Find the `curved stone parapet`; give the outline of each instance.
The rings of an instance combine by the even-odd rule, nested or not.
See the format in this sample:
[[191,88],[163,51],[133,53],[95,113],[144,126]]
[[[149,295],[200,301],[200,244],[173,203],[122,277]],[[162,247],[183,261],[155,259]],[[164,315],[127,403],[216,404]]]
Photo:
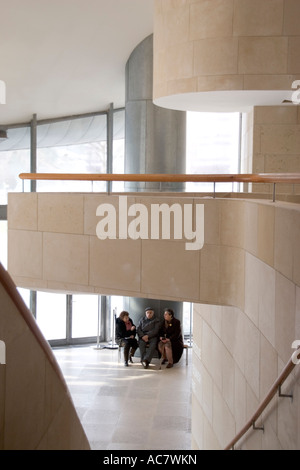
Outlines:
[[246,111],[250,106],[269,105],[280,105],[284,99],[292,100],[292,84],[300,78],[299,48],[300,44],[300,29],[298,20],[300,13],[300,5],[298,1],[282,0],[200,0],[173,2],[156,0],[154,20],[154,67],[153,92],[154,104],[171,109],[195,111]]
[[[245,298],[245,253],[248,252],[273,268],[281,270],[295,284],[300,285],[300,255],[297,244],[300,237],[300,210],[297,204],[256,200],[239,199],[203,198],[182,193],[174,195],[142,195],[138,193],[118,195],[67,193],[10,193],[8,201],[8,269],[18,286],[37,289],[45,289],[69,292],[80,292],[185,301],[235,306],[243,309]],[[168,219],[173,216],[170,211],[175,204],[183,221],[185,212],[189,209],[194,216],[197,207],[204,206],[204,245],[202,248],[199,231],[198,247],[194,240],[185,239],[183,229],[181,239],[175,232],[171,221],[169,237],[162,234],[162,224],[155,226],[151,210],[164,205]],[[100,240],[101,230],[108,230],[105,210],[110,210],[116,221],[110,226],[111,233]],[[134,240],[134,228],[143,212],[147,215],[147,235],[144,227],[137,228],[140,233]],[[288,249],[291,264],[280,254]]]

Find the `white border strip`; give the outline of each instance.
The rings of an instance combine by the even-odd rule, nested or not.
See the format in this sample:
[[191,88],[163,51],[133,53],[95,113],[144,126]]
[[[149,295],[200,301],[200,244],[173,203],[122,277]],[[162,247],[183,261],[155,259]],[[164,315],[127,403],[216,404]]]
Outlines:
[[4,81],[0,80],[0,104],[6,104],[6,85]]

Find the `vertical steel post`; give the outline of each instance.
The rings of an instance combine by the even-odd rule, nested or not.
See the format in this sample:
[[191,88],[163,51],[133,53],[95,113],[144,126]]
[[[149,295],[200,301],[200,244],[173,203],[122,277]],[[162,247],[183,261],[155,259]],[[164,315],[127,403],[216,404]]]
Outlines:
[[[30,169],[31,173],[36,173],[37,169],[37,118],[35,113],[31,121],[30,132]],[[32,192],[36,192],[36,182],[35,180],[31,180],[30,187],[30,191]]]
[[[238,173],[239,175],[242,171],[242,131],[243,119],[243,115],[241,112],[239,115],[239,132],[238,151]],[[238,192],[242,191],[241,190],[241,186],[242,184],[240,181],[238,184],[237,182]]]
[[274,183],[273,186],[273,201],[275,204],[276,198],[276,183]]
[[[111,102],[107,115],[107,173],[112,175],[113,171],[113,105]],[[107,192],[111,194],[112,188],[112,181],[108,181],[107,184]]]
[[37,292],[35,291],[30,290],[29,307],[32,314],[35,319],[37,318]]
[[[35,174],[37,170],[37,118],[36,114],[34,114],[31,121],[30,126],[30,171]],[[37,316],[37,292],[32,290],[30,292],[30,309],[35,319]],[[30,186],[30,192],[36,192],[36,181],[31,179]]]
[[73,301],[73,297],[71,294],[67,294],[66,297],[66,337],[67,343],[68,345],[71,341],[72,335],[72,325]]
[[100,343],[101,337],[101,332],[102,314],[102,305],[101,301],[102,297],[101,295],[98,295],[98,309],[97,328],[97,343],[95,348],[94,346],[94,349],[99,350],[103,349],[103,346],[102,348]]

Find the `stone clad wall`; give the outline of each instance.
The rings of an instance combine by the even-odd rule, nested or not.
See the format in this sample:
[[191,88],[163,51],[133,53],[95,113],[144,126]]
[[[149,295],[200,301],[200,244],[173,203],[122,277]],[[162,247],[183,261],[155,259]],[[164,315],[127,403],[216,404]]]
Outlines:
[[[174,239],[172,226],[170,231],[171,239],[151,239],[149,218],[149,239],[119,238],[118,228],[116,239],[100,240],[96,234],[96,227],[101,218],[95,214],[99,204],[112,204],[116,209],[116,216],[118,220],[119,196],[99,194],[10,193],[8,204],[8,270],[19,287],[78,292],[116,294],[140,297],[147,297],[225,305],[233,305],[243,309],[245,304],[245,252],[249,253],[285,275],[298,286],[300,282],[300,253],[297,246],[300,235],[299,215],[300,207],[296,204],[255,200],[198,198],[183,194],[176,196],[130,194],[127,198],[127,208],[134,204],[143,204],[150,216],[152,204],[166,204],[169,208],[174,204],[186,205],[204,205],[204,247],[200,250],[186,250],[185,239]],[[127,216],[128,225],[136,218]]]
[[[96,235],[97,218],[96,209],[101,203],[113,203],[118,211],[118,195],[82,194],[29,193],[9,195],[8,210],[8,269],[18,286],[69,292],[85,292],[193,302],[195,306],[193,327],[194,343],[193,355],[194,387],[192,420],[194,448],[224,448],[246,421],[280,372],[292,353],[291,343],[300,337],[300,206],[296,204],[256,200],[199,198],[188,195],[146,195],[130,194],[127,204],[140,203],[149,208],[155,203],[180,204],[204,204],[204,247],[198,251],[186,251],[184,240],[135,240],[129,239],[99,240]],[[258,434],[244,445],[250,447],[299,448],[299,368],[291,379],[297,382],[292,406],[288,401],[281,402],[279,411],[269,414],[269,432],[262,435]]]
[[[227,219],[227,232],[220,233],[224,241],[230,234],[231,244],[243,246],[243,302],[236,302],[229,306],[194,304],[193,331],[194,344],[193,351],[193,390],[192,425],[193,447],[197,449],[223,449],[252,416],[293,353],[292,342],[300,339],[300,269],[299,206],[262,204],[253,201],[245,204],[239,218]],[[293,393],[293,400],[274,397],[262,416],[265,433],[250,430],[236,447],[244,449],[298,449],[300,444],[300,370],[298,365],[283,386],[284,393]],[[217,276],[219,270],[215,269],[211,279]],[[242,261],[231,258],[228,269],[231,263]],[[243,224],[237,224],[238,220],[243,220]],[[217,287],[213,282],[211,289]]]
[[[154,76],[153,97],[156,104],[176,109],[201,110],[206,102],[205,93],[216,93],[216,101],[209,96],[208,110],[212,110],[212,105],[221,106],[221,100],[225,99],[228,112],[236,99],[236,107],[243,105],[243,91],[249,92],[248,105],[267,104],[267,91],[291,90],[293,81],[299,79],[300,67],[299,56],[300,32],[298,20],[300,13],[300,3],[296,0],[193,0],[175,1],[156,0],[154,19]],[[204,94],[189,101],[187,94]],[[230,91],[229,100],[222,92]],[[272,100],[269,104],[281,104]],[[263,91],[264,95],[255,92]]]
[[[253,147],[253,164],[252,169],[248,172],[259,173],[300,173],[300,106],[290,105],[288,106],[277,106],[255,107],[253,113],[253,133],[252,137]],[[277,185],[276,194],[290,194],[295,195],[300,194],[300,185]],[[261,185],[253,184],[253,192],[264,192],[271,193],[270,185]]]

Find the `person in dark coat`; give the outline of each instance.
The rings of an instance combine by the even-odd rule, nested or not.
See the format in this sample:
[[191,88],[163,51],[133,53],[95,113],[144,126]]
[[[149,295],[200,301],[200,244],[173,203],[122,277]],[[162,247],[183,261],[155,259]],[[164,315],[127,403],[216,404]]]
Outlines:
[[122,311],[119,316],[116,320],[116,333],[115,335],[117,344],[124,347],[124,361],[125,366],[128,366],[128,359],[131,363],[133,362],[132,358],[135,352],[138,347],[138,343],[136,337],[135,339],[136,333],[136,327],[134,324],[127,311]]
[[181,324],[179,320],[174,317],[174,312],[171,308],[164,309],[164,321],[161,328],[159,332],[159,339],[158,348],[161,355],[163,359],[162,363],[168,361],[167,368],[171,368],[175,363],[179,362],[183,352],[184,346],[182,334],[181,329]]
[[160,329],[161,321],[155,315],[155,313],[152,307],[147,307],[145,310],[145,314],[140,320],[137,328],[137,332],[139,339],[139,345],[141,356],[141,361],[145,369],[148,368],[157,347],[158,339],[158,334]]

